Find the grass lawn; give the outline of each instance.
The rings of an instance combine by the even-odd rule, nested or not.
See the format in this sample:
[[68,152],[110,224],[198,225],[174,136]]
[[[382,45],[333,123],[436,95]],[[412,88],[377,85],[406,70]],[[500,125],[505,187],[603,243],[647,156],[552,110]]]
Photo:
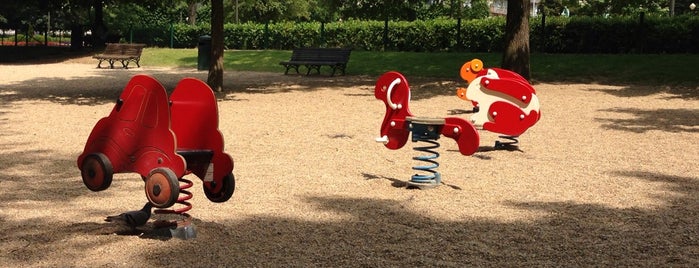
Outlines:
[[[669,54],[665,55],[653,54],[548,54],[532,53],[531,58],[532,80],[543,82],[570,82],[593,83],[668,85],[694,86],[699,85],[698,64],[699,54]],[[499,66],[502,55],[498,53],[454,53],[379,52],[353,51],[347,69],[347,75],[366,75],[377,76],[389,70],[396,70],[407,76],[458,78],[459,69],[464,62],[474,58],[482,59],[486,66],[495,67]],[[240,70],[278,72],[283,72],[284,68],[277,63],[289,59],[292,51],[266,50],[229,50],[225,52],[224,65],[225,70]],[[147,66],[176,66],[197,68],[198,49],[180,49],[146,48],[141,61]]]
[[[699,54],[551,54],[531,53],[532,82],[565,83],[569,82],[584,83],[600,83],[624,85],[647,85],[697,87],[699,83]],[[438,52],[434,53],[402,52],[381,52],[353,51],[347,69],[347,75],[363,75],[378,76],[387,71],[393,70],[398,71],[409,77],[414,76],[448,78],[459,79],[458,72],[463,63],[474,58],[482,59],[487,67],[499,67],[502,53]],[[291,51],[269,50],[229,50],[225,52],[224,70],[283,72],[284,68],[277,63],[290,59]],[[70,52],[67,48],[51,47],[26,47],[0,46],[0,63],[32,63],[44,60],[57,61],[62,58],[81,57],[98,53],[88,49],[77,52]],[[141,61],[144,66],[172,66],[188,68],[197,68],[198,49],[145,48]]]

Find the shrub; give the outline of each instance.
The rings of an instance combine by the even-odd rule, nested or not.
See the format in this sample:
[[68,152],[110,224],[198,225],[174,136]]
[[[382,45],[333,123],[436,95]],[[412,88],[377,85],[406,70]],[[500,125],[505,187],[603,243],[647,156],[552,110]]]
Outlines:
[[[459,25],[456,19],[440,18],[431,20],[401,21],[389,21],[387,30],[385,21],[364,21],[352,20],[327,23],[311,22],[298,23],[278,22],[266,24],[248,23],[224,25],[224,42],[227,49],[273,49],[288,50],[299,47],[346,47],[358,50],[378,51],[382,50],[401,51],[446,51],[463,50],[471,52],[497,52],[503,49],[505,20],[502,16],[492,18],[465,20]],[[544,27],[538,17],[530,18],[530,48],[535,52],[558,53],[696,53],[699,49],[699,16],[647,17],[643,22],[637,17],[615,17],[611,18],[575,16],[568,18],[558,17],[548,18]],[[172,30],[173,47],[190,48],[197,46],[199,36],[210,34],[210,26],[205,24],[198,25],[174,24]],[[170,25],[164,27],[154,26],[144,26],[131,32],[135,42],[156,46],[166,47],[170,45]]]

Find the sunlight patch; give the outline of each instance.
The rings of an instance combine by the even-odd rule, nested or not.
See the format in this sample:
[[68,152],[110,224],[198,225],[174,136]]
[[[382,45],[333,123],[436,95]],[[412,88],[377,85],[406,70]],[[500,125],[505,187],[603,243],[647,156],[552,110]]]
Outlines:
[[17,95],[18,93],[19,92],[12,90],[14,91],[0,91],[0,96],[6,96]]

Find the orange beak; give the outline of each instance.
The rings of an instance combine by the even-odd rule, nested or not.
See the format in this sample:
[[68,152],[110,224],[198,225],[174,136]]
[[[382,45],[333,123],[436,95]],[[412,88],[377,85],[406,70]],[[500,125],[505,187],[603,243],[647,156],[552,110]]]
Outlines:
[[456,92],[457,97],[458,97],[463,100],[468,101],[470,100],[466,97],[467,88],[458,88]]
[[480,72],[483,68],[483,62],[478,59],[474,59],[468,62],[467,62],[461,67],[460,71],[460,75],[463,79],[469,83],[473,81],[477,76],[478,72]]

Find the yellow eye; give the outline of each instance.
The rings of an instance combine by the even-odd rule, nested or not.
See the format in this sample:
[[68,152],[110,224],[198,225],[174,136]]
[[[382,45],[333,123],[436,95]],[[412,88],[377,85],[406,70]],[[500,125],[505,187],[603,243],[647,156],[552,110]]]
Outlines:
[[478,72],[482,70],[483,68],[483,62],[479,59],[474,59],[472,60],[470,65],[473,72]]

